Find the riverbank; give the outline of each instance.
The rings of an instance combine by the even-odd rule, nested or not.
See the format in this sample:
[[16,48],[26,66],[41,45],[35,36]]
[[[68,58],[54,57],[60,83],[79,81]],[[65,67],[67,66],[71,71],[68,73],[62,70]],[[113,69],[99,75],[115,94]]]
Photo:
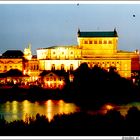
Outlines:
[[25,123],[23,120],[10,122],[11,123],[7,123],[4,118],[0,118],[0,135],[3,136],[112,136],[135,135],[139,135],[139,129],[137,129],[136,125],[136,123],[138,127],[140,123],[139,116],[140,118],[140,112],[137,108],[133,107],[127,112],[127,114],[125,117],[121,115],[119,111],[113,110],[108,111],[107,114],[103,115],[100,114],[96,115],[91,115],[84,112],[74,113],[68,114],[56,115],[52,121],[50,123],[48,120],[45,116],[37,114],[36,117],[27,117]]
[[63,96],[63,92],[57,89],[55,90],[49,90],[43,89],[39,87],[32,87],[28,89],[24,88],[12,87],[14,88],[6,88],[0,89],[0,100],[1,102],[10,101],[16,100],[17,101],[27,100],[32,101],[41,101],[51,99],[55,99],[55,100],[64,98],[61,96]]
[[[28,88],[30,89],[16,87],[10,88],[1,88],[0,91],[0,102],[13,101],[20,101],[27,100],[32,102],[39,101],[54,100],[64,100],[65,102],[74,103],[78,106],[79,106],[83,109],[88,110],[97,110],[102,106],[107,103],[118,104],[126,104],[132,102],[139,102],[140,100],[140,96],[138,91],[134,91],[134,94],[132,94],[126,97],[127,96],[123,96],[123,94],[119,93],[119,96],[113,96],[113,92],[110,96],[105,96],[109,94],[104,92],[100,97],[100,93],[97,91],[96,95],[95,92],[95,91],[88,91],[88,90],[84,92],[84,91],[81,93],[76,92],[75,90],[65,89],[61,90],[57,89],[45,89],[35,86],[33,87]],[[93,93],[93,96],[87,96],[87,92],[91,92],[90,95]]]

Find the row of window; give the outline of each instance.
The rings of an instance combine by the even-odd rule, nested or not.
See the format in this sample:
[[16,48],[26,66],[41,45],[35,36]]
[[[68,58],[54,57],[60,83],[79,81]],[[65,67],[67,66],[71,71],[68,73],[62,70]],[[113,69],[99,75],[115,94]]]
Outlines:
[[84,39],[83,44],[112,44],[112,41],[110,40],[97,40],[99,41],[95,40],[93,41],[91,40],[85,40]]
[[2,69],[7,70],[8,68],[11,69],[16,69],[21,68],[22,70],[22,66],[20,66],[20,67],[16,65],[17,66],[3,66],[5,67],[1,66],[0,65],[0,69]]
[[46,81],[56,81],[57,80],[62,81],[64,79],[60,77],[61,78],[52,77],[48,77],[47,76]]
[[66,56],[64,56],[61,55],[57,56],[51,56],[53,57],[46,56],[46,59],[77,59],[81,58],[81,55],[69,56],[64,55]]
[[88,62],[88,64],[120,64],[120,62]]
[[[76,54],[77,55],[81,53],[81,51],[76,52],[74,51],[67,52],[66,50],[66,52],[64,51],[59,52],[53,51],[52,54],[55,55],[63,55],[67,54],[72,55]],[[44,52],[44,53],[39,54],[42,56],[47,56],[51,54],[49,54]]]
[[38,70],[39,68],[39,66],[37,65],[31,65],[30,68],[30,70]]
[[[69,53],[72,55],[75,53],[72,51]],[[58,54],[55,52],[53,52],[53,55]],[[63,55],[66,53],[62,52],[60,53]]]
[[63,85],[54,83],[55,84],[45,84],[45,88],[55,88],[53,89],[57,88],[61,88],[59,89],[63,88]]
[[[53,72],[55,69],[55,64],[52,64],[51,69]],[[73,65],[74,64],[70,64],[70,70],[73,71],[74,70]],[[64,68],[64,64],[61,64],[61,70],[66,70]]]

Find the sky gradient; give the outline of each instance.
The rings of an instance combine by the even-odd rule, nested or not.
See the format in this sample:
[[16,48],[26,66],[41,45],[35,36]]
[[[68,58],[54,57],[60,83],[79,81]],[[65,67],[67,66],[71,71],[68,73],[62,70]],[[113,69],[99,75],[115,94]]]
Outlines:
[[32,50],[34,55],[37,48],[45,48],[56,45],[77,45],[77,31],[79,27],[81,31],[112,31],[116,28],[119,38],[119,42],[118,49],[122,50],[126,50],[133,51],[137,49],[140,50],[140,4],[78,4],[80,5],[74,4],[16,4],[0,4],[0,54],[4,53],[6,50],[15,49],[21,50],[23,51],[25,47],[27,47],[28,43],[32,43]]

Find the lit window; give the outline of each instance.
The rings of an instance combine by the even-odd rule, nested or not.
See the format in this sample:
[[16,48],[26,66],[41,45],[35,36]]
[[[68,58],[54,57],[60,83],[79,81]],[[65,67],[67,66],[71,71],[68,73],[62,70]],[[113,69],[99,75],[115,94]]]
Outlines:
[[104,40],[104,44],[107,44],[107,42],[108,41]]
[[102,42],[103,41],[99,40],[99,44],[102,44]]
[[52,64],[51,69],[53,72],[55,69],[55,64]]
[[94,44],[97,44],[97,41],[94,41]]
[[70,53],[73,54],[73,52]]
[[84,44],[88,44],[88,41],[84,41]]
[[62,55],[64,55],[64,52],[62,52]]
[[54,80],[53,79],[53,77],[50,77],[50,81]]
[[110,39],[108,43],[111,44],[112,44],[112,41]]
[[70,64],[70,71],[73,71],[73,64]]
[[46,81],[49,81],[49,78],[46,78]]
[[55,54],[55,52],[52,53]]
[[92,44],[92,41],[90,39],[89,44]]
[[56,88],[56,83],[54,83],[54,88]]
[[64,70],[64,64],[61,64],[61,70]]
[[38,71],[39,66],[37,65],[36,67]]
[[125,73],[125,77],[127,77],[127,73]]

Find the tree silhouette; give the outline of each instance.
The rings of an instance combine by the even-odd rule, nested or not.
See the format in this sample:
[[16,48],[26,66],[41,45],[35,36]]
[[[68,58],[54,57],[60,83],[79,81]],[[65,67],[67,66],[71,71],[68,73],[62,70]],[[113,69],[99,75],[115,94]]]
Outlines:
[[116,68],[114,67],[110,67],[109,71],[106,70],[96,65],[92,68],[90,69],[87,64],[88,63],[82,63],[76,70],[74,74],[74,79],[73,83],[75,92],[75,95],[79,104],[79,102],[83,104],[83,106],[87,106],[87,105],[91,107],[101,105],[105,103],[111,102],[112,103],[116,103],[129,102],[132,98],[133,85],[131,81],[127,79],[122,77],[116,72]]

